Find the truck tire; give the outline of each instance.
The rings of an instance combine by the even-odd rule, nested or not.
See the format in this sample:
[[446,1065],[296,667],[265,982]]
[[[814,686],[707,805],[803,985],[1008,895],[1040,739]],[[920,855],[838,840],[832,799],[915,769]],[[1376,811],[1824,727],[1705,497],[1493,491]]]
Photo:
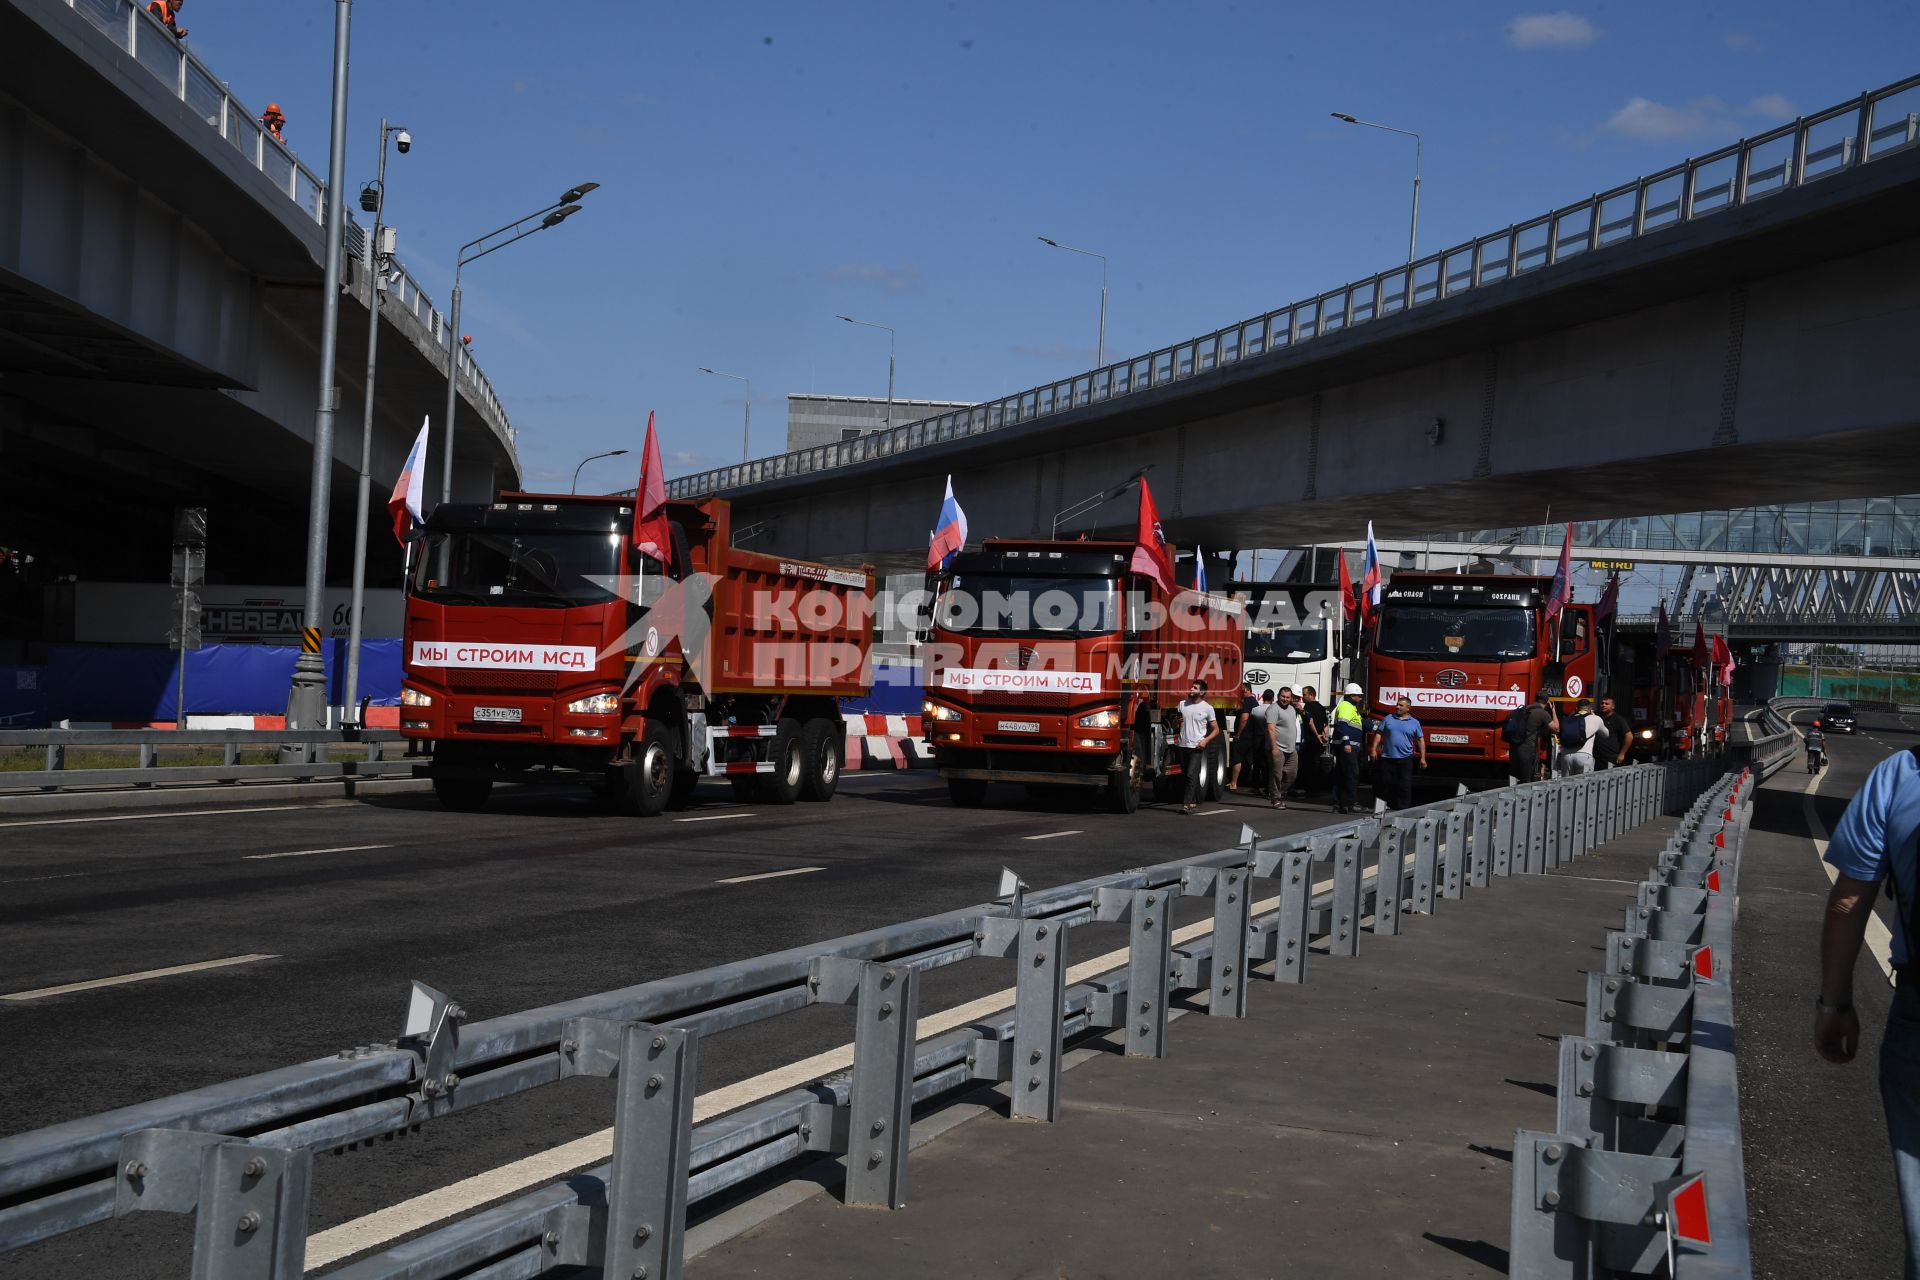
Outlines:
[[1139,807],[1143,746],[1138,733],[1129,733],[1120,766],[1110,772],[1105,792],[1108,811],[1119,814],[1135,813]]
[[770,741],[768,757],[775,767],[772,773],[756,774],[760,798],[765,802],[783,805],[793,804],[801,793],[806,775],[803,735],[800,722],[784,717],[778,722],[777,731]]
[[804,768],[801,798],[808,801],[827,801],[835,794],[840,775],[841,736],[834,721],[822,717],[807,721],[802,735]]
[[481,810],[486,804],[492,785],[492,779],[452,778],[436,778],[432,780],[433,790],[445,809],[458,812],[473,812]]
[[979,808],[984,802],[988,786],[986,780],[966,778],[948,778],[950,800],[955,806],[965,808]]
[[635,758],[623,766],[628,804],[638,816],[653,817],[664,811],[671,799],[677,766],[668,730],[664,723],[649,719],[635,745]]

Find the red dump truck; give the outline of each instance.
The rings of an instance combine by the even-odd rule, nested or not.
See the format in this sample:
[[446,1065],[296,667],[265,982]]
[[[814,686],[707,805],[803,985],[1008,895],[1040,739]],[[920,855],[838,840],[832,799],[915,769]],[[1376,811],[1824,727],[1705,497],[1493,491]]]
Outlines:
[[466,811],[483,806],[495,781],[579,780],[646,816],[688,800],[701,774],[729,777],[736,795],[779,803],[830,798],[844,764],[845,730],[838,699],[869,691],[873,573],[781,559],[731,547],[729,503],[718,499],[668,503],[674,570],[632,549],[633,498],[507,493],[491,504],[441,504],[413,548],[406,605],[402,731],[433,748],[425,773],[445,806]]
[[[1215,709],[1232,707],[1242,675],[1242,604],[1223,596],[1163,589],[1147,577],[1128,571],[1133,542],[989,540],[976,551],[960,551],[937,582],[933,624],[923,653],[924,729],[954,804],[977,807],[994,781],[1103,790],[1109,808],[1119,813],[1137,810],[1142,783],[1152,784],[1159,799],[1172,799],[1184,785],[1176,750],[1177,705],[1194,679],[1205,680]],[[1223,787],[1227,757],[1224,733],[1204,763],[1203,791],[1216,800]]]
[[1493,780],[1509,775],[1508,745],[1500,734],[1508,713],[1545,691],[1558,711],[1568,711],[1581,696],[1596,698],[1602,693],[1592,604],[1568,604],[1551,620],[1543,607],[1552,581],[1546,577],[1399,572],[1386,584],[1377,623],[1368,636],[1368,692],[1375,715],[1389,714],[1398,696],[1407,696],[1424,729],[1430,768],[1436,773]]

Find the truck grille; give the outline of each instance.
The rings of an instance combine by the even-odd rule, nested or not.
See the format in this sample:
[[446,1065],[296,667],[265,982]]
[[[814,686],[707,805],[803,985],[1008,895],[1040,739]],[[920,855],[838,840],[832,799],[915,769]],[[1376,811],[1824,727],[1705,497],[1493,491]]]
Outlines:
[[553,672],[479,671],[451,671],[447,677],[450,690],[464,695],[509,694],[553,694],[559,689],[560,673]]

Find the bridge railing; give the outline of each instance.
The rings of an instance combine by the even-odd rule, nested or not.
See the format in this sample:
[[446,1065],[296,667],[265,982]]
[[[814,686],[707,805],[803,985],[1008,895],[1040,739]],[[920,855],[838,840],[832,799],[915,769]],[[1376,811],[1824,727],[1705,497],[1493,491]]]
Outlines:
[[1185,342],[985,403],[859,437],[676,478],[666,484],[669,497],[688,498],[841,467],[996,430],[1177,383],[1214,369],[1267,355],[1379,318],[1507,281],[1605,247],[1727,210],[1920,145],[1920,80],[1917,76],[1491,234]]
[[[615,1078],[610,1161],[410,1239],[331,1274],[350,1280],[531,1275],[562,1266],[600,1266],[608,1276],[679,1277],[688,1205],[806,1161],[845,1155],[848,1203],[903,1207],[913,1107],[957,1092],[1006,1083],[1016,1118],[1057,1119],[1065,1042],[1085,1034],[1117,1033],[1129,1057],[1163,1057],[1178,995],[1206,991],[1209,1016],[1245,1017],[1251,965],[1270,965],[1273,982],[1302,984],[1310,970],[1357,954],[1365,923],[1376,939],[1504,876],[1547,872],[1662,814],[1682,812],[1722,773],[1718,761],[1627,767],[1497,790],[1262,841],[1249,828],[1235,847],[1066,885],[513,1014],[473,1021],[449,995],[415,981],[403,1034],[391,1041],[0,1139],[0,1252],[141,1210],[197,1214],[195,1274],[288,1280],[350,1254],[345,1238],[307,1237],[313,1152],[349,1148],[579,1075]],[[696,1065],[705,1037],[822,1004],[854,1006],[852,1053],[824,1078],[694,1122]],[[1013,963],[1018,976],[1001,1012],[929,1026],[919,1016],[921,974],[974,959]],[[1128,947],[1070,965],[1070,933],[1093,923],[1128,927]]]
[[1740,862],[1759,778],[1744,771],[1721,779],[1696,799],[1624,912],[1623,928],[1607,933],[1605,968],[1588,973],[1585,1034],[1560,1037],[1554,1132],[1516,1130],[1512,1156],[1509,1274],[1518,1280],[1660,1274],[1686,1280],[1752,1276],[1734,1031],[1735,923]]
[[[162,783],[227,783],[275,779],[304,780],[411,776],[414,760],[407,758],[408,742],[397,730],[334,730],[144,729],[126,730],[0,730],[0,752],[37,753],[40,769],[0,769],[0,793],[16,789],[56,791],[72,788],[148,787]],[[71,768],[69,756],[125,756],[125,764]],[[182,752],[220,752],[220,762],[178,764],[177,755]],[[244,754],[274,752],[272,762],[244,762]],[[341,758],[342,751],[360,758]]]
[[[272,138],[255,113],[243,105],[209,69],[138,0],[61,0],[177,97],[259,171],[309,219],[325,223],[325,183],[298,158],[297,154]],[[470,385],[470,394],[489,408],[513,440],[514,434],[505,411],[487,378],[413,278],[403,268],[388,296],[420,319],[436,345],[447,347],[460,362],[461,375]],[[348,213],[345,245],[357,247],[360,230]]]

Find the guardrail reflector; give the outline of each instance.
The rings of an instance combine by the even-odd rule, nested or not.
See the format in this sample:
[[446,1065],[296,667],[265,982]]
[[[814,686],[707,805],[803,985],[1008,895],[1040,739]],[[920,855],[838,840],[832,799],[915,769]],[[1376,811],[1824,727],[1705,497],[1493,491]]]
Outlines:
[[1706,888],[1711,892],[1716,893],[1720,892],[1720,873],[1717,867],[1708,872],[1706,879]]
[[1730,806],[1723,809],[1722,816],[1722,820],[1731,821],[1734,817],[1733,809]]
[[1665,1223],[1670,1253],[1673,1243],[1680,1242],[1705,1247],[1712,1243],[1704,1173],[1698,1173],[1677,1180],[1667,1188]]
[[1696,976],[1705,979],[1711,979],[1714,975],[1714,966],[1712,949],[1710,945],[1704,945],[1695,949],[1692,954],[1692,965]]
[[1720,830],[1716,831],[1713,843],[1716,848],[1723,849],[1726,847],[1725,833],[1724,827]]

